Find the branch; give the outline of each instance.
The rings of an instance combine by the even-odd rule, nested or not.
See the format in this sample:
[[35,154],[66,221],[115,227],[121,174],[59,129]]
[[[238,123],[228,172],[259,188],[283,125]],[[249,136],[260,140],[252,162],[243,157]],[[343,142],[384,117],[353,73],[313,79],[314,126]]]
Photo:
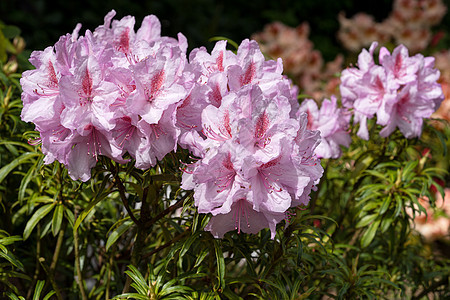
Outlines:
[[37,226],[37,233],[36,252],[36,265],[34,274],[32,282],[28,290],[26,299],[31,299],[32,291],[33,293],[33,288],[36,284],[38,279],[40,266],[40,261],[39,263],[41,248],[41,243],[40,245],[41,238],[40,240],[41,228],[40,223],[38,223]]
[[79,245],[78,232],[77,230],[73,230],[74,242],[75,265],[76,269],[76,274],[77,274],[76,278],[75,278],[81,293],[82,298],[83,300],[87,300],[88,299],[83,285],[83,280],[80,263]]
[[181,239],[189,233],[190,233],[190,229],[187,230],[176,236],[171,240],[167,243],[157,248],[146,254],[142,255],[143,260],[144,259],[147,258],[160,251],[166,248],[175,243]]
[[39,260],[40,263],[46,274],[49,279],[52,286],[55,291],[58,300],[62,300],[63,299],[61,295],[61,293],[58,287],[54,278],[54,274],[53,274],[51,269],[49,269],[45,263],[45,258],[41,257]]
[[57,263],[61,249],[62,243],[63,245],[65,230],[66,224],[64,221],[64,224],[59,233],[58,237],[57,242],[52,260],[49,271],[50,271],[51,274],[54,275]]
[[153,218],[144,223],[144,227],[147,228],[151,227],[152,225],[161,219],[168,214],[172,212],[183,205],[184,201],[193,194],[192,191],[190,191],[181,199],[179,200],[174,204],[170,206]]
[[114,176],[114,181],[117,186],[120,196],[121,199],[130,217],[135,224],[139,225],[141,223],[140,222],[134,215],[130,207],[129,206],[128,200],[125,194],[125,188],[119,176],[117,171]]
[[[142,249],[144,245],[145,237],[144,230],[141,223],[139,223],[137,227],[137,233],[135,242],[132,251],[130,264],[136,267],[138,267],[138,263],[141,257],[140,256]],[[131,277],[127,276],[125,284],[122,293],[128,293],[131,283]]]

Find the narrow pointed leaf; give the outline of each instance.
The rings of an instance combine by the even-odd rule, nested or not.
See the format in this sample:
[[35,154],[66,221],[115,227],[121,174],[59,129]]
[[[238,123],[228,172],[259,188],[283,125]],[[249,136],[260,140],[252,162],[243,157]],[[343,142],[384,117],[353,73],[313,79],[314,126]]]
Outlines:
[[24,240],[26,240],[30,235],[37,223],[49,213],[54,207],[54,203],[50,203],[43,206],[38,209],[33,215],[27,223],[23,233],[24,235]]
[[55,237],[59,232],[61,227],[63,216],[64,210],[64,206],[61,204],[57,205],[53,213],[52,226],[52,232]]
[[34,157],[36,157],[40,155],[39,153],[30,152],[26,152],[17,158],[12,161],[7,165],[0,169],[0,183],[5,179],[8,174],[18,166],[23,163]]

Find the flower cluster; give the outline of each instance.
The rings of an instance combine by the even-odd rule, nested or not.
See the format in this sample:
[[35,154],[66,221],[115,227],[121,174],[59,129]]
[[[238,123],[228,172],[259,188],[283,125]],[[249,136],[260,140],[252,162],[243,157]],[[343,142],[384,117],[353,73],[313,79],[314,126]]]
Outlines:
[[338,14],[338,19],[340,26],[339,30],[337,33],[337,38],[347,50],[354,52],[358,52],[364,47],[369,46],[373,41],[377,41],[384,45],[390,38],[389,31],[390,29],[383,23],[377,23],[372,16],[362,12],[357,13],[353,17],[349,18],[346,17],[344,11]]
[[343,106],[353,110],[354,116],[354,122],[361,124],[357,135],[361,138],[368,140],[369,134],[367,127],[367,120],[377,116],[377,124],[385,126],[379,134],[383,137],[387,137],[398,127],[406,138],[420,137],[422,130],[423,119],[428,117],[437,109],[444,98],[441,87],[437,82],[440,74],[438,70],[434,68],[434,57],[424,57],[420,54],[410,57],[407,48],[402,45],[395,48],[391,54],[386,48],[382,47],[379,53],[380,66],[374,62],[373,53],[377,45],[374,41],[368,52],[365,48],[358,58],[358,68],[348,68],[342,72],[340,88]]
[[[436,60],[436,67],[441,73],[440,79],[437,81],[441,84],[445,98],[438,109],[432,116],[433,117],[443,119],[450,122],[450,50],[444,50],[446,51],[438,52],[433,54]],[[439,127],[442,127],[442,124],[438,123],[434,123]]]
[[[425,212],[417,214],[413,214],[413,208],[408,207],[406,211],[412,218],[412,226],[429,242],[439,239],[450,240],[450,188],[444,188],[444,199],[438,191],[436,194],[436,198],[435,207],[431,208],[429,199],[425,197],[418,199],[419,203],[425,208]],[[416,212],[419,208],[414,204]]]
[[356,52],[364,47],[368,47],[375,40],[383,44],[392,40],[396,45],[403,44],[414,53],[425,49],[432,40],[432,35],[430,28],[435,25],[440,23],[447,10],[442,0],[395,0],[393,4],[393,9],[388,18],[379,23],[375,22],[373,17],[364,13],[359,13],[348,19],[342,12],[339,16],[340,29],[338,33],[338,38],[346,49]]
[[62,37],[54,46],[33,53],[30,60],[37,69],[23,73],[23,104],[22,119],[35,124],[40,136],[46,164],[56,160],[66,165],[72,178],[87,182],[100,154],[120,163],[128,162],[127,155],[134,159],[136,168],[147,169],[179,146],[186,148],[199,159],[194,163],[186,166],[182,184],[183,189],[195,189],[194,199],[200,213],[212,213],[212,218],[206,229],[218,237],[231,230],[256,233],[263,228],[270,228],[274,237],[276,224],[284,219],[290,208],[309,202],[309,194],[322,175],[323,170],[315,153],[320,133],[307,128],[307,115],[298,111],[297,90],[283,73],[282,60],[266,61],[256,41],[244,40],[240,45],[236,54],[226,49],[227,41],[219,41],[210,54],[204,47],[192,50],[187,60],[187,41],[181,33],[177,39],[160,36],[160,24],[156,16],[147,16],[138,31],[134,31],[134,17],[128,16],[116,22],[114,10],[105,17],[105,22],[93,32],[87,31],[85,36],[79,36],[80,24],[73,33]]
[[187,62],[186,56],[187,42],[182,34],[178,34],[178,40],[160,36],[160,21],[154,16],[147,16],[136,33],[133,28],[135,21],[131,16],[112,21],[116,12],[112,11],[105,17],[104,25],[100,26],[93,32],[87,30],[85,36],[79,36],[80,23],[72,33],[62,37],[54,46],[32,53],[30,61],[37,69],[24,72],[21,80],[23,105],[22,120],[34,123],[41,136],[42,150],[45,155],[45,162],[50,163],[56,160],[66,165],[72,178],[87,181],[90,177],[91,169],[96,163],[99,155],[104,155],[120,163],[126,162],[123,155],[127,152],[136,162],[136,168],[146,168],[155,165],[157,159],[161,159],[169,152],[176,149],[179,130],[175,125],[175,114],[177,105],[187,94],[187,86],[183,71]]
[[260,45],[262,52],[274,58],[282,58],[283,62],[284,72],[289,75],[302,91],[318,101],[325,97],[329,97],[336,93],[340,80],[334,75],[342,70],[343,56],[339,54],[332,62],[324,63],[321,52],[315,49],[313,44],[309,39],[309,34],[310,30],[309,25],[305,22],[294,28],[285,25],[279,22],[274,22],[265,26],[263,31],[252,35],[252,39],[256,40]]
[[314,152],[319,140],[319,132],[307,130],[307,114],[299,113],[292,104],[297,100],[290,87],[290,81],[283,77],[281,60],[276,61],[265,61],[264,57],[255,41],[244,40],[239,47],[236,54],[225,51],[225,42],[218,42],[210,55],[203,49],[194,50],[190,57],[190,64],[203,70],[203,84],[198,88],[207,87],[209,91],[205,92],[207,105],[201,112],[201,131],[190,131],[181,139],[200,159],[187,166],[183,178],[183,189],[194,189],[195,203],[200,213],[211,213],[212,217],[206,228],[216,237],[222,237],[227,231],[236,230],[255,234],[263,228],[270,228],[274,238],[276,224],[285,218],[289,208],[309,203],[309,193],[322,175],[323,170]]

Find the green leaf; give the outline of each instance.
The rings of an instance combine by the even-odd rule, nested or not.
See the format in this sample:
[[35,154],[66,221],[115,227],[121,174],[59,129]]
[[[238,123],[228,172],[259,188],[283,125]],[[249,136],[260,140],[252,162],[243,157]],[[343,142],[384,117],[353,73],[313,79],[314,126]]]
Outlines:
[[74,231],[77,230],[81,223],[89,214],[94,207],[107,196],[112,192],[106,192],[104,193],[100,193],[96,195],[98,196],[94,198],[84,210],[77,218],[74,225],[73,229]]
[[64,208],[64,213],[66,217],[66,218],[69,222],[69,223],[72,227],[74,226],[75,218],[75,217],[73,213],[68,207],[64,207],[65,209]]
[[[22,142],[13,141],[7,140],[0,140],[0,145],[5,145],[9,150],[8,146],[19,146],[24,148],[29,151],[27,152],[33,152],[34,154],[34,146],[32,146],[26,143]],[[37,153],[38,155],[42,155],[41,153]],[[14,150],[12,151],[17,152],[17,150]],[[1,75],[1,71],[0,73]]]
[[57,204],[53,214],[52,223],[52,232],[55,237],[59,232],[61,227],[63,217],[64,209],[64,205],[60,204]]
[[403,205],[403,200],[401,196],[397,194],[394,194],[394,197],[396,201],[396,209],[394,214],[394,218],[398,217],[401,211],[402,211]]
[[411,172],[412,172],[419,162],[418,160],[414,160],[416,161],[412,161],[408,162],[402,172],[402,176],[401,177],[402,181],[406,181],[408,177],[409,177]]
[[243,300],[243,298],[234,293],[230,288],[226,287],[223,292],[223,295],[227,298],[225,299],[236,300]]
[[37,161],[36,162],[30,169],[29,167],[29,169],[24,177],[22,178],[21,183],[19,188],[18,197],[19,203],[22,203],[25,197],[26,189],[29,183],[34,176],[35,174],[36,165]]
[[21,296],[20,297],[20,298],[16,295],[10,292],[7,292],[7,296],[12,300],[25,300],[25,298]]
[[21,31],[17,26],[9,25],[7,25],[1,29],[3,32],[5,38],[10,39],[14,38],[15,37],[20,35]]
[[389,194],[384,200],[381,206],[379,211],[379,215],[383,215],[388,209],[392,200],[392,196]]
[[111,246],[116,242],[118,238],[130,228],[134,223],[133,221],[129,220],[127,221],[126,221],[115,229],[115,230],[112,231],[107,240],[106,247],[106,251],[108,251]]
[[219,240],[214,239],[213,241],[214,245],[216,258],[217,262],[217,272],[218,284],[217,289],[223,291],[223,290],[225,286],[225,262],[221,246],[218,241]]
[[43,299],[43,300],[47,300],[51,298],[49,297],[52,297],[56,292],[52,290],[52,291],[49,292]]
[[149,300],[149,297],[146,295],[142,295],[135,293],[126,293],[124,294],[118,295],[111,299],[130,299],[145,300]]
[[383,181],[387,180],[386,179],[386,175],[385,173],[381,173],[377,171],[373,170],[367,170],[363,172],[366,173],[372,176],[377,177]]
[[213,37],[209,39],[209,42],[217,41],[226,40],[227,42],[228,43],[237,49],[239,48],[237,47],[239,47],[237,43],[230,39],[225,37],[219,36],[215,37]]
[[8,236],[10,237],[5,237],[0,239],[0,245],[4,245],[4,246],[12,244],[15,242],[20,241],[22,241],[22,237],[18,236]]
[[12,161],[7,165],[0,169],[0,183],[4,180],[9,173],[18,166],[32,158],[40,155],[39,153],[31,152],[25,152],[20,156]]
[[54,203],[50,203],[43,206],[38,209],[33,215],[27,223],[23,233],[24,237],[25,241],[30,235],[37,223],[49,213],[54,207]]
[[130,269],[124,272],[134,281],[136,290],[139,293],[146,296],[149,290],[149,286],[147,284],[145,279],[142,275],[137,268],[132,265],[127,266]]
[[209,253],[207,248],[205,249],[203,249],[201,253],[197,256],[197,258],[195,262],[194,268],[197,268],[203,261],[208,254]]
[[379,216],[377,214],[373,214],[371,215],[367,215],[361,218],[361,220],[356,224],[356,228],[359,228],[367,226],[369,224]]
[[364,248],[368,246],[372,241],[375,236],[375,235],[380,224],[380,219],[377,219],[370,225],[368,229],[364,234],[361,239],[361,246]]
[[190,248],[194,241],[198,240],[198,238],[200,234],[200,232],[195,232],[195,233],[191,235],[188,239],[185,240],[180,251],[179,257],[183,257]]
[[5,253],[1,251],[0,252],[0,257],[2,257],[9,261],[12,264],[16,267],[20,269],[25,272],[23,264],[15,258],[15,257],[11,252]]
[[45,281],[43,281],[39,280],[36,285],[33,297],[33,300],[39,300],[40,296],[41,293],[45,283]]
[[380,228],[382,233],[385,233],[387,230],[391,225],[394,220],[394,212],[391,212],[383,217],[383,219],[381,223],[381,228]]

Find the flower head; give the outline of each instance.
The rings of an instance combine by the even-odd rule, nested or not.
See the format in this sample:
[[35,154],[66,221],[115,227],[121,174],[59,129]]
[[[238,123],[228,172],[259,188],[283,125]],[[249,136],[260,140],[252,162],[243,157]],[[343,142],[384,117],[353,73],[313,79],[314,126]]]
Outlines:
[[274,238],[276,224],[284,220],[286,211],[296,205],[308,203],[309,193],[324,171],[313,152],[319,141],[319,133],[300,126],[308,121],[306,115],[302,114],[292,119],[292,96],[296,94],[291,91],[291,82],[281,75],[282,70],[279,61],[265,61],[256,43],[246,40],[240,46],[234,59],[229,59],[222,69],[217,67],[215,60],[204,54],[204,61],[213,66],[200,76],[203,85],[219,86],[220,102],[213,92],[198,94],[207,98],[203,103],[208,103],[201,112],[201,131],[194,129],[187,131],[182,140],[188,148],[199,155],[199,159],[187,169],[183,177],[183,189],[195,189],[194,198],[200,212],[213,215],[206,229],[212,232],[214,236],[221,237],[228,231],[235,230],[252,233],[256,233],[264,228],[270,228]]
[[442,90],[437,81],[439,77],[439,71],[434,68],[434,57],[424,57],[420,54],[410,57],[406,48],[400,44],[391,54],[385,47],[381,48],[379,58],[381,65],[375,64],[373,60],[373,52],[377,44],[373,43],[368,53],[365,49],[359,56],[357,68],[350,68],[342,72],[341,96],[344,106],[354,110],[355,122],[360,123],[360,128],[357,136],[367,140],[369,136],[366,123],[367,119],[377,116],[377,124],[385,126],[379,135],[387,137],[398,127],[405,137],[410,138],[421,136],[423,119],[430,117],[440,104],[444,98]]
[[127,152],[136,160],[136,167],[147,168],[154,165],[169,152],[175,149],[180,131],[175,125],[175,110],[179,102],[183,100],[187,93],[182,76],[187,61],[186,56],[187,42],[183,35],[179,34],[177,39],[161,36],[159,20],[154,16],[147,16],[138,31],[134,31],[134,17],[127,16],[119,20],[113,20],[116,11],[111,11],[106,15],[104,23],[93,32],[87,30],[84,36],[79,36],[80,24],[76,27],[73,33],[62,37],[55,45],[44,50],[32,52],[30,60],[37,69],[24,72],[21,81],[23,89],[22,97],[24,104],[22,115],[22,120],[34,123],[41,136],[42,149],[46,157],[44,161],[50,163],[57,160],[66,165],[72,178],[87,181],[90,177],[90,170],[96,163],[100,155],[107,156],[119,163],[124,163],[123,155]]

